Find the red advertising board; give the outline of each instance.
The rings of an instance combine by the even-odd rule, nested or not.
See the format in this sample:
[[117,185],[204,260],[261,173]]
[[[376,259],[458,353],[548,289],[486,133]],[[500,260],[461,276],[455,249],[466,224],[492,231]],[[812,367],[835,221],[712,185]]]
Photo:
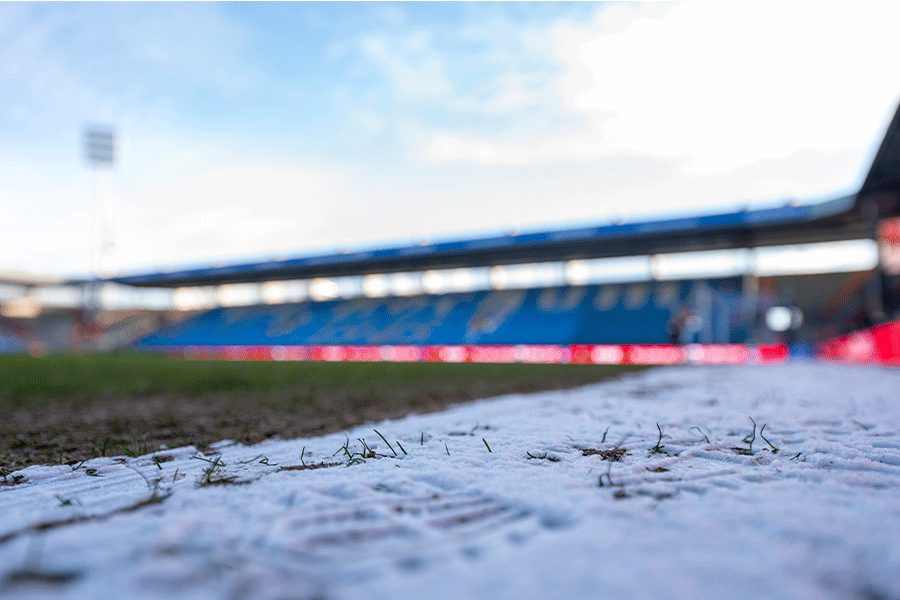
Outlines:
[[[168,354],[189,360],[361,362],[385,362],[512,363],[633,364],[637,365],[778,363],[786,361],[790,355],[784,345],[760,346],[752,347],[740,344],[693,344],[688,346],[666,345],[527,345],[503,346],[239,346],[201,346],[166,348],[161,350]],[[900,343],[895,338],[881,340],[882,346],[896,348]],[[858,352],[859,342],[852,346]]]
[[900,366],[900,321],[895,321],[828,340],[820,345],[818,352],[819,357],[829,360],[862,364],[873,363]]

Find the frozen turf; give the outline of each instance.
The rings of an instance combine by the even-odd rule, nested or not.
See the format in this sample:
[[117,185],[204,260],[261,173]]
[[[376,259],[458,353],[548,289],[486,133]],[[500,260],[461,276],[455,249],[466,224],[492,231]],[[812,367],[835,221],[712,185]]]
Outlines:
[[661,368],[578,390],[491,399],[433,414],[373,424],[329,436],[242,446],[224,442],[202,456],[193,447],[170,449],[135,458],[99,458],[74,466],[29,467],[0,479],[0,598],[344,598],[351,599],[552,598],[854,598],[873,600],[900,597],[900,370],[790,363],[779,367]]

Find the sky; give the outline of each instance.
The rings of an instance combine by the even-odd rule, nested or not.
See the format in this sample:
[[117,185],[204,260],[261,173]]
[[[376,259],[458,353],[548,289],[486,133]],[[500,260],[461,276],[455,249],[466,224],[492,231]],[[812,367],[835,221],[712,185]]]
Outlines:
[[[273,3],[5,3],[0,3],[0,253],[0,270],[80,277],[96,267],[100,236],[114,242],[104,264],[110,272],[134,273],[165,267],[211,264],[521,230],[531,230],[689,212],[708,212],[794,200],[813,203],[851,193],[859,187],[900,98],[894,28],[900,17],[898,3]],[[117,134],[114,167],[96,169],[84,158],[83,133],[91,123],[112,126]]]

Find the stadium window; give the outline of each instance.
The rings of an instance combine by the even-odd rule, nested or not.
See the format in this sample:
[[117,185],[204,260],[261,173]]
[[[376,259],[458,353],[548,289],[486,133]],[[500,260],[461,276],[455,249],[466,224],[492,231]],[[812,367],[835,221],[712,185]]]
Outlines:
[[363,278],[358,276],[349,276],[333,279],[338,289],[338,297],[346,299],[356,298],[364,295],[363,288]]
[[490,273],[489,280],[494,289],[543,287],[560,285],[565,283],[564,263],[528,263],[523,264],[500,266],[493,267]]

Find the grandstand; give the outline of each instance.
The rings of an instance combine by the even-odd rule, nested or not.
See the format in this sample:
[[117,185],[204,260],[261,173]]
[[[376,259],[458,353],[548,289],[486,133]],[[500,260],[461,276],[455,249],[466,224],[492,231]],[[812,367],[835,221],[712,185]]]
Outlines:
[[729,343],[746,332],[734,333],[728,328],[730,312],[737,310],[739,280],[721,280],[642,283],[508,290],[385,298],[363,298],[266,306],[217,308],[179,326],[164,330],[140,340],[140,347],[172,346],[323,345],[416,345],[633,344],[668,344],[667,323],[692,295],[707,293],[720,301],[714,318],[706,322],[712,325],[689,333],[698,341]]
[[[45,351],[131,347],[143,350],[230,356],[274,358],[315,356],[307,348],[556,347],[570,360],[576,347],[629,345],[734,344],[755,346],[786,343],[801,351],[848,332],[900,319],[900,268],[897,259],[900,200],[900,112],[898,108],[859,193],[818,204],[794,204],[726,213],[495,236],[203,268],[130,275],[90,281],[67,282],[81,302],[28,321],[10,314],[0,320],[0,351],[19,351],[38,342]],[[848,242],[858,240],[878,241],[881,255],[863,268],[829,272],[761,272],[754,261],[766,248]],[[91,313],[84,301],[97,286],[168,291],[170,297],[193,297],[193,302]],[[682,277],[660,275],[657,263],[682,252],[744,252],[743,264],[720,273]],[[531,266],[557,274],[539,285],[518,285],[496,275]],[[614,260],[632,256],[645,264],[644,272],[617,275],[604,271]],[[481,273],[481,283],[453,289],[445,283],[455,269]],[[391,275],[413,281],[398,294],[366,285]],[[418,360],[431,355],[423,351],[390,354]],[[345,292],[338,283],[352,281],[356,291]],[[439,286],[427,283],[436,278],[445,282]],[[248,354],[247,348],[269,350]]]

